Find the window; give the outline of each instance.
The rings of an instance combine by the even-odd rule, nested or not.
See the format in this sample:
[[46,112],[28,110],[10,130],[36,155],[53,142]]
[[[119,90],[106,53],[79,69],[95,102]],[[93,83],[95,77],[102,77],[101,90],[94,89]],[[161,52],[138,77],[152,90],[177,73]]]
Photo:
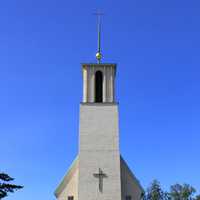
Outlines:
[[68,200],[74,200],[74,196],[68,196]]
[[127,195],[125,200],[132,200],[132,197],[129,195]]
[[102,102],[103,100],[103,76],[101,71],[97,71],[95,74],[95,102]]

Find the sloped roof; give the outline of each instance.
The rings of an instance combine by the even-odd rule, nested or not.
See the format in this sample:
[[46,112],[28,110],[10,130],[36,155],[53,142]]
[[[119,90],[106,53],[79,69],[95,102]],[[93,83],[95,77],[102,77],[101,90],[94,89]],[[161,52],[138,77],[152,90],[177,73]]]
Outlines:
[[58,196],[63,190],[73,176],[75,172],[78,167],[78,155],[71,165],[67,172],[63,178],[61,182],[58,186],[54,193],[57,198]]
[[135,176],[131,170],[129,168],[127,164],[123,158],[122,157],[121,155],[120,158],[121,165],[123,165],[126,169],[129,174],[132,178],[137,184],[141,190],[142,191],[144,192],[144,190],[139,181]]

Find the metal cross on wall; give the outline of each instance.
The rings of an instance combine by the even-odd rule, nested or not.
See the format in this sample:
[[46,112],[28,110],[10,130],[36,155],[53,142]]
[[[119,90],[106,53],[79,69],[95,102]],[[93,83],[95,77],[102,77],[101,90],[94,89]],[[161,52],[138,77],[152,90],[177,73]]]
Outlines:
[[95,173],[93,174],[94,176],[95,177],[99,179],[99,191],[102,192],[103,192],[103,178],[106,178],[108,176],[102,172],[104,171],[102,171],[99,167],[99,173]]

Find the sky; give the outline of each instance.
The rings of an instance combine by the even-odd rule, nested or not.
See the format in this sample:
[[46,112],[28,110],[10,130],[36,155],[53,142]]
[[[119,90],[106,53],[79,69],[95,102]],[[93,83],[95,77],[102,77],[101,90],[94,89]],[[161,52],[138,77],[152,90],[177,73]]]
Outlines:
[[189,1],[183,0],[114,0],[75,0],[71,1],[61,0],[1,0],[0,5],[0,153],[0,170],[15,178],[15,183],[24,185],[24,189],[8,196],[7,200],[33,200],[38,199],[55,200],[53,192],[66,172],[78,151],[79,104],[82,100],[82,84],[81,63],[96,62],[95,57],[97,46],[96,18],[93,14],[97,9],[104,12],[102,28],[102,46],[103,62],[117,63],[116,90],[116,98],[119,103],[120,129],[120,147],[122,155],[144,188],[148,186],[153,179],[158,179],[165,190],[175,183],[188,183],[192,185],[200,192],[200,98],[200,61],[199,57],[200,49],[200,0]]

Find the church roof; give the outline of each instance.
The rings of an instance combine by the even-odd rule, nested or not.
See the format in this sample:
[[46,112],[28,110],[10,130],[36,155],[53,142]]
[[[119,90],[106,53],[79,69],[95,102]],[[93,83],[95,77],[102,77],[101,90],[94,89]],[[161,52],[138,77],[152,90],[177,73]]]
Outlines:
[[139,181],[135,176],[128,166],[124,159],[123,160],[122,156],[120,156],[121,165],[122,165],[126,168],[126,172],[131,176],[135,183],[137,183],[138,186],[141,190],[142,191],[144,192],[144,190]]
[[71,165],[67,172],[63,178],[61,182],[57,188],[54,193],[57,198],[58,196],[63,190],[68,183],[72,177],[74,173],[78,167],[78,155]]

